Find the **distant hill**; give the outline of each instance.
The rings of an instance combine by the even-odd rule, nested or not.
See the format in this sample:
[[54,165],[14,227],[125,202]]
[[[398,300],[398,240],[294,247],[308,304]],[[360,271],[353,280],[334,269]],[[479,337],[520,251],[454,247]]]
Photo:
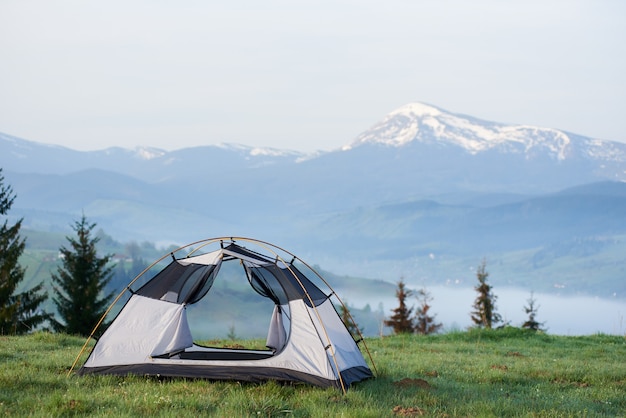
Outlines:
[[589,138],[555,129],[491,122],[450,112],[424,103],[411,103],[389,114],[339,150],[314,154],[223,144],[168,151],[146,148],[130,150],[119,148],[82,152],[0,134],[0,167],[17,195],[10,217],[24,217],[24,228],[40,231],[68,231],[70,223],[83,213],[116,239],[181,244],[213,236],[250,236],[274,242],[336,273],[395,281],[401,276],[426,283],[471,282],[474,268],[485,257],[495,283],[530,288],[626,297],[626,274],[623,265],[626,229],[626,144]]

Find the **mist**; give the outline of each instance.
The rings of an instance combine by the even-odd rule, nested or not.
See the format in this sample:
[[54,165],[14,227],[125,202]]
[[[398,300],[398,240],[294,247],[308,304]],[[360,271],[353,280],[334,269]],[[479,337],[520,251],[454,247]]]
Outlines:
[[[537,309],[536,319],[549,334],[574,336],[601,333],[613,335],[626,335],[626,300],[620,299],[611,300],[592,296],[569,296],[540,293],[534,293],[535,305]],[[432,286],[426,288],[432,297],[430,313],[436,315],[435,320],[443,324],[444,331],[463,330],[473,325],[470,318],[473,303],[477,295],[473,288],[463,287]],[[529,318],[524,310],[531,296],[530,291],[513,288],[497,288],[492,290],[496,297],[496,307],[503,320],[512,326],[520,326]],[[367,299],[350,300],[350,305],[360,309],[369,304],[372,309],[382,308],[386,317],[391,316],[391,310],[397,307],[397,299],[393,295],[382,297],[373,297]],[[418,302],[416,298],[409,298],[406,304],[416,306]],[[407,288],[420,289],[421,285],[407,283]]]

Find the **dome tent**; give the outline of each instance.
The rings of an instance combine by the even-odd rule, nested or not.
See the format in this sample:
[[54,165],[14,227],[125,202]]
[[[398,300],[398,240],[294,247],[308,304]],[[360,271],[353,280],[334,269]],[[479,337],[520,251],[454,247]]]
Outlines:
[[[265,242],[247,238],[213,238],[186,245],[161,258],[134,279],[118,297],[109,309],[129,290],[131,296],[107,329],[98,340],[78,374],[133,374],[248,381],[276,380],[281,381],[304,382],[323,387],[338,387],[345,392],[351,384],[373,376],[357,344],[335,310],[333,299],[343,304],[325,280],[312,268],[294,255],[281,248]],[[250,286],[262,297],[269,298],[274,304],[267,335],[266,350],[257,350],[207,347],[196,344],[187,321],[186,307],[200,302],[211,290],[223,263],[236,261],[243,267]],[[135,286],[151,269],[171,255],[171,262],[141,286]],[[93,337],[104,317],[92,332]],[[83,351],[74,362],[73,369]],[[187,251],[186,255],[177,257]]]

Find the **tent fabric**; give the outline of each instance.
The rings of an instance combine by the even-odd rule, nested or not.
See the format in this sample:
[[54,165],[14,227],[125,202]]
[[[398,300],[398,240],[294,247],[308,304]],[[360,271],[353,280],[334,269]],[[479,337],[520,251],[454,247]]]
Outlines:
[[[282,268],[276,265],[268,265],[270,266],[258,267],[247,266],[247,270],[250,274],[251,283],[253,287],[260,286],[264,289],[268,289],[270,294],[277,298],[274,301],[282,304],[288,300],[299,299],[304,299],[310,305],[312,303],[316,305],[326,300],[329,297],[317,287],[293,265],[291,266]],[[272,287],[277,285],[278,289]]]
[[165,299],[172,300],[175,296],[175,302],[179,303],[192,304],[201,299],[210,289],[219,270],[221,263],[221,259],[215,264],[194,263],[187,260],[174,260],[163,270],[136,292],[137,294],[158,299]]
[[[265,256],[231,243],[224,248],[197,256],[175,259],[135,292],[98,341],[78,374],[139,374],[257,381],[270,379],[284,381],[304,382],[325,387],[331,386],[345,389],[355,382],[372,377],[372,373],[354,340],[339,317],[329,296],[306,277],[295,265]],[[260,294],[276,303],[268,325],[267,350],[238,350],[203,347],[195,344],[187,321],[185,308],[188,304],[197,303],[209,292],[218,275],[222,263],[234,259],[242,262],[251,286]]]
[[266,346],[273,350],[277,350],[285,345],[286,339],[286,334],[282,318],[281,306],[276,305],[273,310],[272,316],[268,330],[268,334],[266,340]]
[[184,306],[177,304],[148,298],[137,295],[133,295],[120,313],[98,341],[84,366],[85,369],[103,364],[112,365],[118,365],[147,362],[153,356],[184,349],[193,345],[193,339],[187,323]]

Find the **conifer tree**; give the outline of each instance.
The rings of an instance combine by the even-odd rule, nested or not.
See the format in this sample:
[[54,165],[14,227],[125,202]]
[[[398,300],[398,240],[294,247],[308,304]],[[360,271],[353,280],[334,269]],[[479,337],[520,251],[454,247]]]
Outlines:
[[443,324],[435,322],[435,315],[431,316],[429,312],[431,307],[429,303],[433,300],[430,294],[424,287],[417,292],[418,306],[416,310],[415,324],[414,329],[415,333],[427,335],[438,332],[441,328]]
[[537,321],[536,317],[539,306],[536,305],[536,301],[534,297],[534,293],[531,291],[531,296],[527,301],[528,305],[523,307],[526,314],[528,314],[528,319],[523,323],[522,328],[526,328],[535,331],[541,331],[544,324]]
[[406,300],[412,293],[412,291],[406,288],[405,284],[402,277],[397,284],[397,287],[395,295],[398,300],[399,306],[391,311],[395,312],[389,319],[384,321],[384,324],[392,328],[395,334],[410,333],[414,333],[414,327],[411,315],[414,307],[409,308],[406,304]]
[[492,286],[487,283],[488,273],[486,270],[486,261],[483,260],[476,273],[479,284],[474,289],[477,291],[478,295],[474,302],[473,306],[474,310],[471,314],[471,319],[477,327],[491,329],[496,324],[502,320],[500,315],[496,311],[496,307],[495,303],[497,298],[492,291]]
[[[22,254],[25,247],[25,239],[21,238],[19,234],[22,222],[20,218],[12,227],[8,223],[6,218],[0,227],[0,334],[23,334],[34,329],[48,319],[50,319],[50,315],[41,310],[40,306],[47,298],[47,294],[43,289],[43,282],[28,290],[20,293],[16,293],[19,284],[23,281],[26,269],[19,265],[19,258]],[[10,210],[15,198],[12,188],[4,183],[4,177],[0,167],[0,216],[4,217]]]
[[96,223],[88,223],[83,213],[81,220],[74,223],[73,229],[76,233],[76,238],[66,237],[70,244],[71,248],[61,247],[60,252],[63,257],[63,261],[56,274],[52,274],[55,295],[53,299],[62,321],[53,320],[53,327],[58,332],[88,336],[106,310],[114,293],[104,294],[104,290],[111,279],[114,266],[108,265],[112,256],[108,255],[98,257],[96,247],[99,238],[90,236]]

